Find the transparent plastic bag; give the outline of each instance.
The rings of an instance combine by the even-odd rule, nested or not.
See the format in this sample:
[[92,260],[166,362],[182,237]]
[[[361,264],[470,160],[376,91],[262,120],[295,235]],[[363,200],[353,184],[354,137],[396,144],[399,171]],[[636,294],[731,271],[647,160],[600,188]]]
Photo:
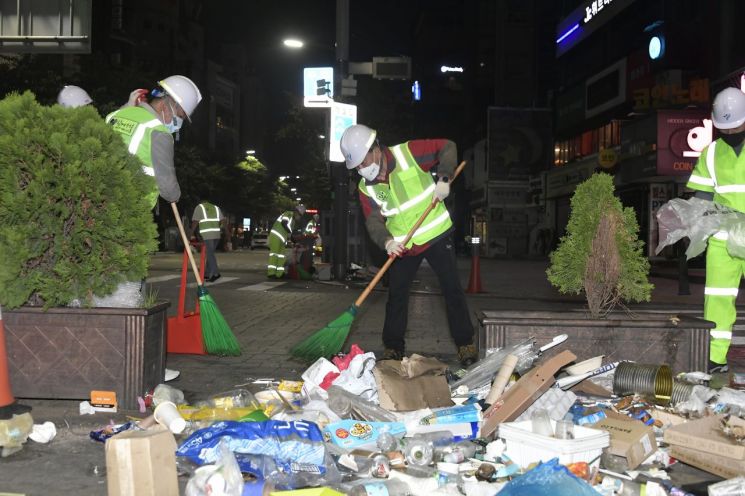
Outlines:
[[131,308],[141,307],[144,301],[142,293],[142,282],[135,282],[127,281],[119,284],[115,290],[109,295],[102,296],[94,295],[93,302],[95,307]]
[[185,491],[185,496],[208,496],[217,494],[227,496],[242,496],[244,481],[239,467],[234,455],[228,447],[227,442],[221,441],[219,447],[219,457],[215,464],[211,465],[207,465],[197,468],[187,484]]
[[537,356],[537,352],[533,354],[534,342],[532,337],[520,343],[502,348],[479,361],[467,369],[465,375],[460,379],[450,384],[451,391],[455,392],[459,387],[464,386],[471,392],[487,386],[487,393],[493,379],[498,372],[507,356],[511,354],[518,357],[518,363],[515,369],[523,372],[531,367],[533,362]]
[[[686,200],[679,198],[675,198],[669,201],[658,210],[656,215],[659,229],[659,242],[655,254],[659,254],[665,247],[675,243],[684,237],[688,237],[690,241],[686,254],[688,260],[702,253],[706,248],[708,238],[720,230],[728,230],[745,221],[745,215],[709,200],[693,197]],[[740,245],[745,251],[745,243]]]
[[739,211],[735,218],[728,218],[723,227],[728,234],[727,247],[728,252],[731,256],[745,259],[745,214],[740,214]]

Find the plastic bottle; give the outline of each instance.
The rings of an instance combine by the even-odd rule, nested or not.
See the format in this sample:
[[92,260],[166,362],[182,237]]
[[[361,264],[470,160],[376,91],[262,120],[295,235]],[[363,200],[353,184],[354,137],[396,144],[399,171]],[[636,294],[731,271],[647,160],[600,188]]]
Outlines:
[[478,447],[473,443],[469,441],[462,441],[441,449],[436,450],[435,458],[439,461],[442,461],[450,463],[461,463],[467,459],[473,457]]
[[329,408],[342,419],[348,419],[352,418],[352,406],[350,400],[346,395],[336,394],[334,395],[329,395],[329,399],[327,403]]
[[342,396],[346,397],[350,402],[352,411],[362,420],[373,422],[397,422],[398,418],[393,413],[382,408],[375,404],[349,392],[337,386],[331,386],[327,391],[330,402],[335,397]]
[[406,461],[411,465],[429,465],[434,459],[435,449],[444,447],[453,442],[453,434],[448,431],[432,431],[434,432],[421,433],[404,440]]
[[408,484],[399,480],[388,480],[384,481],[368,482],[353,487],[349,493],[352,496],[407,496],[411,494],[411,491]]
[[379,449],[384,452],[388,452],[396,450],[398,447],[398,442],[397,438],[388,432],[382,432],[377,439],[376,444]]

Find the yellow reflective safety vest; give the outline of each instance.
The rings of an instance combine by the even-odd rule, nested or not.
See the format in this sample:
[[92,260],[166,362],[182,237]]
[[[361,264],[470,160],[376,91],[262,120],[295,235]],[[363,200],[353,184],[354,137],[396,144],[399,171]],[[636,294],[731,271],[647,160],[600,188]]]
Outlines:
[[107,115],[106,122],[112,125],[114,130],[121,135],[131,154],[136,156],[141,161],[143,172],[150,177],[150,192],[147,197],[153,208],[156,205],[159,193],[155,177],[151,149],[151,136],[153,131],[169,133],[168,128],[147,110],[141,107],[132,106],[122,108]]
[[745,213],[745,154],[736,155],[734,150],[724,142],[718,139],[709,144],[703,151],[687,183],[687,187],[696,190],[714,193],[713,202]]
[[201,236],[205,239],[220,239],[220,211],[218,207],[208,202],[204,202],[199,204],[197,208],[200,208],[202,213],[202,219],[199,220],[199,231]]
[[[386,220],[386,227],[396,241],[402,242],[410,230],[432,201],[435,188],[435,182],[431,174],[421,169],[410,151],[407,142],[390,148],[396,160],[396,166],[389,174],[388,183],[367,184],[363,178],[358,186],[361,192],[375,201]],[[447,209],[442,202],[438,202],[407,244],[406,249],[416,244],[422,246],[444,233],[452,227],[452,222]]]

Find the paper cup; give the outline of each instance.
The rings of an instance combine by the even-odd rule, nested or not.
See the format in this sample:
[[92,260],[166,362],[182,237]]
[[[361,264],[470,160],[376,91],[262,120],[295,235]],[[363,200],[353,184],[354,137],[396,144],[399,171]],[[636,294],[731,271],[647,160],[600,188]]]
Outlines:
[[186,421],[180,414],[175,404],[169,401],[161,402],[155,409],[154,414],[155,421],[169,429],[173,434],[179,434],[186,428]]

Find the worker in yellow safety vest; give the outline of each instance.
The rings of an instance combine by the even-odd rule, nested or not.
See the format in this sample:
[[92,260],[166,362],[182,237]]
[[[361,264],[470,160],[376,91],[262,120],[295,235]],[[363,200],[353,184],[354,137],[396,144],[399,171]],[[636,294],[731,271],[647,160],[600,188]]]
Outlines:
[[285,261],[286,263],[285,249],[293,231],[304,214],[306,210],[304,205],[298,204],[293,211],[285,211],[277,218],[270,231],[268,239],[269,247],[269,258],[267,266],[267,276],[270,278],[282,278],[285,274]]
[[[703,150],[687,183],[687,187],[696,191],[695,197],[712,200],[721,205],[745,213],[745,156],[742,152],[745,138],[745,94],[739,89],[729,87],[717,94],[712,107],[712,125],[719,130],[720,136]],[[745,270],[745,259],[731,256],[727,249],[727,232],[721,231],[709,237],[706,258],[706,273],[704,311],[704,318],[715,323],[715,328],[710,331],[709,373],[727,372],[727,354],[731,341],[733,325],[736,319],[736,300],[741,279]]]
[[[364,125],[353,125],[345,130],[341,138],[340,147],[348,169],[355,169],[362,177],[358,186],[360,199],[370,239],[396,258],[389,270],[389,289],[383,333],[384,359],[402,359],[406,353],[404,335],[407,327],[409,291],[420,264],[424,258],[437,274],[445,301],[447,317],[451,335],[457,347],[458,358],[463,366],[469,366],[479,358],[473,343],[473,329],[468,308],[457,270],[454,246],[452,238],[453,224],[447,209],[442,202],[450,193],[449,181],[457,164],[457,149],[453,141],[442,139],[415,140],[389,147],[383,146],[378,142],[376,131]],[[404,239],[434,198],[440,199],[407,244],[403,244]],[[436,169],[437,181],[432,178]]]

